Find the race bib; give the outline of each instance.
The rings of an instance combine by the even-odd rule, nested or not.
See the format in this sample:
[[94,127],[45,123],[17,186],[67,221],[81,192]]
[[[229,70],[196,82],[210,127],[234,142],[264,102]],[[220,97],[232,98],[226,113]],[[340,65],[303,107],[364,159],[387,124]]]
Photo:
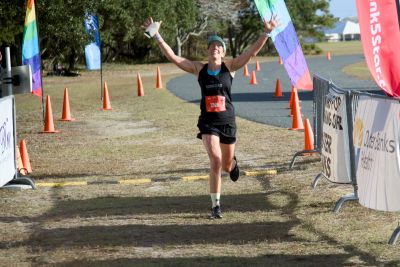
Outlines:
[[225,100],[225,98],[226,97],[217,95],[218,96],[207,96],[205,97],[206,109],[207,112],[219,112],[226,111]]

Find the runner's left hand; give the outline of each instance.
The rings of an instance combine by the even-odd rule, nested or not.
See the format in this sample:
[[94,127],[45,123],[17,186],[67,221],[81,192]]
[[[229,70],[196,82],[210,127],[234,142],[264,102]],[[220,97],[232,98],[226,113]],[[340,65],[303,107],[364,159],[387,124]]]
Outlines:
[[273,16],[270,21],[265,21],[264,24],[264,29],[265,33],[270,33],[279,25],[279,21],[277,17],[277,15],[273,15]]

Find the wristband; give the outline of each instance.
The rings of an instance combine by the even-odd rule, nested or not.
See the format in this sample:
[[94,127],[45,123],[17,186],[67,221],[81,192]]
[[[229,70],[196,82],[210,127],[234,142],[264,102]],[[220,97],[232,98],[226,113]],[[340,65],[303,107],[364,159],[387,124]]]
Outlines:
[[268,38],[270,38],[272,36],[271,33],[269,33],[265,32],[265,36]]
[[158,33],[156,33],[153,37],[153,39],[157,41],[159,43],[161,43],[163,39],[162,38],[160,34]]

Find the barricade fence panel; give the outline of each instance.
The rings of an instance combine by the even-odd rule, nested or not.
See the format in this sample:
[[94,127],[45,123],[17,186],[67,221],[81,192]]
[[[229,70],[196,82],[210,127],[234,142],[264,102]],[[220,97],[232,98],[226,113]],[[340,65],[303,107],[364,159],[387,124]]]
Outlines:
[[349,119],[347,109],[347,92],[330,83],[328,92],[325,96],[323,124],[322,127],[322,145],[321,150],[323,165],[323,169],[322,173],[329,181],[336,183],[343,183],[348,184],[352,182],[351,169],[352,167],[350,159],[349,138]]
[[372,209],[386,211],[400,211],[400,195],[398,192],[400,185],[400,100],[384,96],[360,92],[353,92],[354,99],[357,99],[357,107],[354,116],[354,129],[353,133],[355,158],[356,178],[359,189],[359,201],[361,205]]
[[322,130],[324,114],[325,96],[328,94],[330,82],[326,79],[318,75],[314,75],[313,78],[313,128],[315,144],[314,145],[316,150],[321,151],[322,144],[323,130]]

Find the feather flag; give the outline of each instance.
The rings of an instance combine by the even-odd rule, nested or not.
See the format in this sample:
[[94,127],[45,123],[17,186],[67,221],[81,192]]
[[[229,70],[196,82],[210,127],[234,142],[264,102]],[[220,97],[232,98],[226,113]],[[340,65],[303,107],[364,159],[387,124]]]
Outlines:
[[89,70],[97,70],[101,69],[101,60],[100,39],[99,26],[97,16],[93,15],[94,14],[86,13],[84,23],[87,33],[93,37],[94,37],[94,41],[89,44],[85,46],[85,54],[87,66],[88,71]]
[[360,28],[361,36],[365,59],[369,69],[375,81],[381,89],[385,91],[388,95],[399,98],[400,96],[400,52],[398,48],[400,40],[400,1],[386,0],[365,1],[357,0],[357,11]]
[[309,70],[300,44],[292,21],[285,4],[284,0],[253,0],[263,20],[268,22],[276,14],[280,24],[271,32],[271,37],[279,54],[282,59],[286,70],[291,80],[293,86],[299,89],[309,90],[313,89]]
[[25,19],[24,28],[22,50],[22,65],[31,65],[32,75],[32,93],[39,96],[42,96],[41,68],[40,53],[38,36],[35,9],[35,5],[34,0],[28,0]]

